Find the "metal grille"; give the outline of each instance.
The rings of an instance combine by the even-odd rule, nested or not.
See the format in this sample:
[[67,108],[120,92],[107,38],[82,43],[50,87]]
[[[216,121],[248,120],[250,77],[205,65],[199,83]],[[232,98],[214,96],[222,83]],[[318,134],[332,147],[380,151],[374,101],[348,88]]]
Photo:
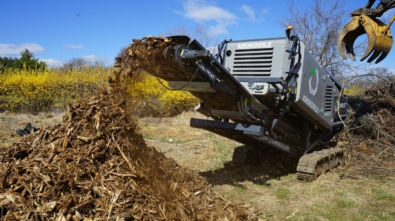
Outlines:
[[333,96],[333,86],[327,85],[326,88],[325,93],[325,97],[324,112],[330,112],[332,110]]
[[234,76],[270,76],[272,67],[273,48],[262,48],[258,49],[235,50],[234,59],[233,70],[232,72]]

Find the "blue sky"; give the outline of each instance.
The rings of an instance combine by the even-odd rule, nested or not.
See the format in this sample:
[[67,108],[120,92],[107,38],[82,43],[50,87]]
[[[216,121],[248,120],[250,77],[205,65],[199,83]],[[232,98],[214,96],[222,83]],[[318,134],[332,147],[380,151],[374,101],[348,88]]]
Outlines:
[[[36,57],[53,65],[58,66],[72,58],[81,57],[91,61],[98,59],[110,65],[122,48],[127,46],[131,43],[133,38],[141,38],[148,35],[156,36],[161,34],[165,36],[172,30],[183,27],[192,31],[198,23],[210,32],[213,37],[219,41],[226,39],[243,39],[277,37],[284,36],[284,28],[279,23],[280,17],[287,13],[285,5],[287,0],[268,1],[250,0],[239,1],[225,0],[210,1],[206,0],[149,0],[143,1],[129,0],[0,0],[0,19],[2,23],[0,27],[0,56],[15,57],[19,56],[20,51],[27,48],[34,53]],[[367,1],[353,0],[347,0],[346,11],[351,11],[364,6]],[[395,70],[395,53],[393,50],[388,57],[379,64]],[[313,0],[296,0],[296,4],[301,10],[308,5],[312,5]]]

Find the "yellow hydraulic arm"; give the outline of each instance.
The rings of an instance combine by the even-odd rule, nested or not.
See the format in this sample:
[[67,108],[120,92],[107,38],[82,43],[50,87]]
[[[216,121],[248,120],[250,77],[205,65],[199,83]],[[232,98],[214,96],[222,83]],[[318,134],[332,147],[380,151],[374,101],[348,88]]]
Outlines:
[[383,15],[387,11],[392,8],[395,8],[395,0],[381,0],[379,4],[374,8],[371,8],[376,0],[369,0],[365,7],[355,10],[350,14],[352,18],[351,22],[345,25],[338,36],[337,45],[339,52],[344,59],[347,59],[346,52],[350,58],[355,61],[354,44],[355,40],[362,34],[367,34],[368,38],[368,45],[366,50],[360,60],[364,61],[369,55],[368,64],[376,59],[375,63],[378,63],[386,57],[390,51],[393,43],[393,39],[390,31],[390,27],[395,19],[395,15],[394,14],[388,24],[385,24],[376,18]]

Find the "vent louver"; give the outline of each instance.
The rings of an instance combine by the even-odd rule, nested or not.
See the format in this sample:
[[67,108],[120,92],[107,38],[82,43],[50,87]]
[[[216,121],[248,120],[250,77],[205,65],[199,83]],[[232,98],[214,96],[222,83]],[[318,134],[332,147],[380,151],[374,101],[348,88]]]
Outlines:
[[326,88],[325,93],[325,97],[324,112],[328,112],[332,111],[333,95],[333,86],[327,85]]
[[233,76],[270,76],[272,67],[273,48],[260,48],[258,49],[253,49],[235,50],[233,69]]

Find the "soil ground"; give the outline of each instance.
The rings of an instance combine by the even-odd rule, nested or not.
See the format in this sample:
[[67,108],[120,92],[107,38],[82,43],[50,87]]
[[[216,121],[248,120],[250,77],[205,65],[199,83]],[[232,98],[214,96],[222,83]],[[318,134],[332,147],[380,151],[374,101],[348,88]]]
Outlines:
[[[262,220],[395,220],[395,191],[393,187],[395,183],[395,178],[392,174],[385,178],[377,178],[350,173],[351,169],[345,166],[340,167],[322,176],[316,181],[309,183],[298,181],[294,170],[281,169],[281,162],[274,162],[270,157],[262,160],[262,164],[257,166],[236,166],[231,162],[233,149],[241,144],[206,131],[189,127],[189,121],[190,117],[203,118],[201,114],[189,112],[172,118],[146,118],[138,119],[139,128],[148,146],[152,146],[169,158],[173,158],[181,167],[189,169],[204,177],[211,186],[211,189],[225,196],[233,203],[252,206]],[[2,129],[0,136],[2,148],[8,146],[22,138],[15,133],[15,129],[23,129],[26,124],[30,122],[36,127],[53,125],[59,123],[63,117],[64,113],[41,113],[37,115],[0,113],[0,122]],[[368,148],[363,142],[359,148]],[[344,148],[350,148],[347,144]]]
[[31,123],[34,127],[38,128],[42,126],[45,127],[51,126],[58,123],[62,120],[64,113],[51,113],[47,112],[34,115],[35,114],[14,114],[7,111],[0,114],[0,148],[7,147],[20,140],[21,136],[16,133],[16,130],[23,129],[25,128],[27,123]]

